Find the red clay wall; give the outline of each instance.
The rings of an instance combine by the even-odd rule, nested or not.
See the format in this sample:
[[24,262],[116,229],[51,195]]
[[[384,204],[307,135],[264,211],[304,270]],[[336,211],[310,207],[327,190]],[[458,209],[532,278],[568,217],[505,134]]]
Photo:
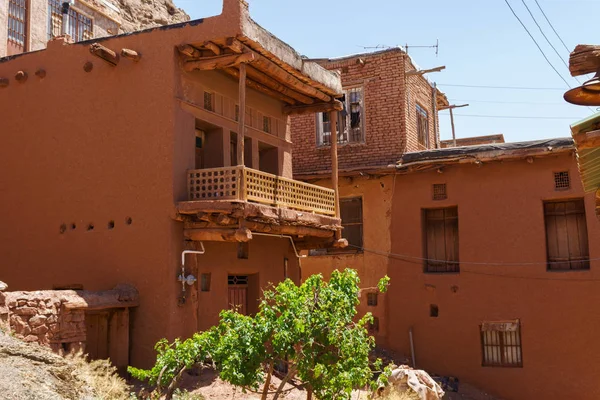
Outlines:
[[[390,290],[387,295],[388,327],[387,346],[410,355],[408,332],[413,327],[417,366],[431,372],[458,377],[504,399],[555,399],[567,397],[575,399],[598,399],[600,394],[596,379],[600,372],[597,356],[600,351],[597,339],[600,325],[591,308],[600,301],[596,280],[600,280],[599,261],[591,261],[591,270],[579,272],[547,272],[543,200],[584,197],[573,155],[563,155],[537,160],[532,164],[523,161],[447,167],[442,174],[431,172],[399,176],[395,188],[391,235],[392,253],[414,257],[422,257],[421,208],[458,206],[460,274],[424,274],[421,261],[406,262],[397,258],[389,259]],[[479,327],[482,322],[519,318],[521,322],[523,368],[505,368],[483,367]],[[594,216],[594,196],[585,196],[590,259],[600,259],[600,225]],[[554,190],[553,171],[570,170],[572,190],[560,192]],[[448,200],[432,201],[432,183],[447,183]],[[531,265],[501,266],[473,265],[466,262],[535,263]],[[430,303],[439,306],[439,318],[429,317]]]
[[[327,69],[341,71],[342,84],[345,89],[362,86],[364,91],[365,127],[365,143],[352,143],[338,146],[339,169],[353,168],[361,166],[385,166],[396,163],[404,151],[417,151],[416,108],[416,101],[429,113],[430,148],[435,148],[432,93],[431,85],[422,77],[415,76],[405,77],[404,70],[414,70],[411,61],[399,48],[385,51],[319,63]],[[294,174],[303,174],[331,170],[330,146],[316,147],[316,117],[312,115],[292,116],[292,136],[294,160]],[[364,61],[364,65],[357,62],[359,58]]]

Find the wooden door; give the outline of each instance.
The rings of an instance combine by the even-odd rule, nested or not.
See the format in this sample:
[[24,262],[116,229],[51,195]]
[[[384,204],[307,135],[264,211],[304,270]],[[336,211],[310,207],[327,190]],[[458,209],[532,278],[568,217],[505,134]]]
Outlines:
[[11,55],[23,53],[27,50],[27,33],[28,25],[27,27],[28,13],[28,0],[9,0],[8,5],[8,30],[7,55]]
[[87,336],[86,341],[86,352],[91,360],[100,359],[105,359],[109,358],[109,311],[103,312],[86,313],[85,319]]
[[229,309],[234,310],[243,315],[247,315],[247,297],[248,290],[247,286],[239,285],[234,286],[228,286],[228,297]]

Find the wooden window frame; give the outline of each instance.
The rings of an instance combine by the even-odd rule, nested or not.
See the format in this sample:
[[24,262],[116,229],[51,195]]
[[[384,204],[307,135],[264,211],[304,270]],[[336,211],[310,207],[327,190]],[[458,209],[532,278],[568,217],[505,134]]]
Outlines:
[[[426,208],[422,209],[422,231],[424,267],[424,272],[430,274],[455,274],[460,273],[459,240],[459,215],[457,206],[448,206],[450,207],[432,208]],[[435,260],[443,261],[444,265],[432,265],[433,263],[437,264],[429,255],[428,243],[429,223],[435,220],[427,215],[427,214],[435,211],[444,211],[443,223],[444,229],[444,260],[437,258]],[[456,242],[454,252],[456,255],[456,261],[448,259],[448,247],[446,231],[448,221],[455,221],[456,225]],[[447,217],[445,213],[451,211],[456,215]]]
[[[30,49],[31,23],[31,0],[24,0],[25,14],[23,24],[23,49],[22,53],[28,52]],[[11,42],[15,45],[21,45],[15,42],[15,40],[11,39],[10,31],[10,27],[11,15],[9,11],[10,9],[10,0],[7,0],[6,5],[7,3],[6,15],[7,21],[6,32],[7,36],[6,37],[7,41],[6,43],[8,52],[8,42]]]
[[[429,114],[426,109],[417,102],[415,107],[416,113],[417,140],[419,145],[426,149],[429,148]],[[423,128],[423,124],[425,125]]]
[[[523,368],[523,344],[521,332],[521,326],[520,321],[516,320],[517,327],[516,331],[510,331],[515,333],[515,338],[518,338],[518,345],[505,345],[506,335],[509,331],[503,330],[490,330],[490,332],[498,332],[498,345],[490,344],[486,344],[486,335],[482,325],[479,325],[481,349],[482,367],[518,368]],[[486,347],[491,348],[497,348],[500,356],[500,362],[494,362],[486,359]],[[506,347],[512,347],[517,350],[518,358],[517,362],[508,362],[506,355]],[[502,322],[498,322],[498,324],[502,324]]]
[[[587,218],[584,198],[572,198],[568,199],[549,200],[543,202],[543,211],[546,243],[547,263],[547,272],[553,272],[582,271],[586,271],[590,270],[589,244],[589,240],[587,224]],[[552,229],[549,225],[549,217],[558,217],[564,215],[559,211],[550,212],[547,209],[550,204],[564,204],[565,208],[564,212],[566,228],[566,241],[569,254],[567,258],[554,256],[552,255],[551,244],[555,242],[551,237]],[[566,218],[570,215],[576,215],[576,225],[580,252],[585,254],[585,256],[571,257],[571,246],[569,238],[569,227]],[[581,211],[566,211],[567,203],[576,202],[581,204]],[[558,252],[560,235],[557,228],[555,233],[556,239],[556,248],[553,252]],[[568,269],[562,267],[568,265]]]
[[[342,114],[342,112],[338,112],[338,134],[337,132],[338,145],[365,143],[366,131],[365,100],[365,95],[364,86],[354,86],[343,89],[344,99],[344,107],[346,111],[345,118]],[[317,147],[326,147],[330,146],[331,134],[330,126],[330,121],[324,121],[324,116],[329,113],[317,113],[316,118],[316,141]],[[358,140],[356,137],[356,132],[352,132],[352,106],[354,105],[360,108],[360,127],[358,128]],[[359,102],[349,103],[351,97],[350,93],[360,92],[360,97]]]
[[[331,248],[311,250],[309,252],[309,256],[319,256],[334,255],[347,254],[351,255],[363,253],[364,237],[364,202],[362,196],[356,196],[352,197],[340,198],[340,209],[344,202],[355,201],[358,199],[360,200],[360,222],[349,222],[344,223],[343,217],[342,220],[342,226],[360,226],[360,235],[361,239],[360,248],[352,247],[350,246],[350,242],[348,247],[339,249],[337,248]],[[344,232],[342,229],[342,237],[344,237]]]

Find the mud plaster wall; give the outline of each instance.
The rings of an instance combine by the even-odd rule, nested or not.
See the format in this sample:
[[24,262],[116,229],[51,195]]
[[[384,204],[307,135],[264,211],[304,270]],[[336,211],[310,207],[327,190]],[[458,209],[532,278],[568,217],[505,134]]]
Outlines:
[[[340,198],[362,197],[363,205],[363,248],[380,251],[385,253],[390,251],[391,246],[390,231],[393,185],[393,176],[385,176],[377,179],[355,178],[340,178],[339,184]],[[347,268],[357,269],[361,281],[360,288],[374,287],[382,277],[386,275],[388,262],[387,258],[370,252],[357,252],[359,253],[311,256],[302,260],[303,279],[315,273],[322,273],[327,279],[334,270],[343,270]],[[388,331],[386,325],[385,299],[386,295],[378,295],[378,306],[372,307],[367,305],[367,298],[366,293],[361,294],[360,304],[358,308],[359,315],[370,312],[379,319],[379,332],[374,335],[379,342],[386,336]],[[322,186],[331,187],[331,183],[328,179],[315,183]]]
[[[417,366],[431,372],[455,376],[503,399],[559,398],[565,392],[570,397],[580,399],[598,399],[600,394],[596,379],[600,372],[597,356],[600,350],[597,339],[600,329],[600,322],[591,316],[591,307],[600,301],[597,282],[600,278],[600,262],[592,261],[590,271],[547,272],[543,201],[584,197],[574,157],[569,154],[534,160],[532,164],[522,161],[446,167],[442,174],[435,171],[396,177],[391,237],[392,253],[415,257],[422,257],[422,208],[458,206],[460,274],[425,274],[421,262],[410,262],[395,258],[389,260],[390,289],[387,294],[388,330],[387,346],[410,356],[409,327],[413,328]],[[482,361],[479,325],[484,321],[517,319],[521,321],[523,368],[504,368],[482,367]],[[593,194],[585,197],[590,259],[598,259],[600,255],[600,226],[595,217]],[[555,192],[553,172],[569,170],[571,178],[571,190]],[[432,201],[432,187],[433,183],[447,183],[448,200]],[[528,265],[471,265],[464,262],[535,263]],[[438,318],[430,317],[430,303],[439,306]]]
[[[42,52],[31,53],[0,63],[0,77],[10,77],[10,87],[1,90],[0,106],[10,118],[3,120],[3,145],[0,151],[0,165],[6,172],[0,178],[0,187],[9,189],[0,201],[0,221],[15,228],[0,231],[0,251],[3,255],[2,276],[12,290],[51,289],[53,285],[80,284],[87,290],[107,290],[120,283],[130,283],[140,291],[140,306],[132,312],[131,353],[133,366],[148,366],[154,356],[153,346],[161,337],[189,336],[197,329],[191,318],[196,309],[176,306],[180,288],[176,278],[183,246],[182,225],[174,220],[174,203],[186,197],[186,169],[194,167],[194,117],[181,110],[175,96],[177,85],[175,44],[201,41],[208,38],[235,36],[240,30],[233,15],[225,18],[215,17],[192,27],[154,31],[107,39],[101,43],[112,49],[132,48],[141,52],[144,58],[138,63],[123,59],[116,68],[90,55],[89,44],[62,45],[58,41]],[[18,83],[12,78],[18,70],[28,71],[29,79],[24,83]],[[34,75],[41,67],[48,73],[43,80]],[[82,69],[87,61],[95,66],[89,74]],[[30,162],[23,163],[23,154]]]

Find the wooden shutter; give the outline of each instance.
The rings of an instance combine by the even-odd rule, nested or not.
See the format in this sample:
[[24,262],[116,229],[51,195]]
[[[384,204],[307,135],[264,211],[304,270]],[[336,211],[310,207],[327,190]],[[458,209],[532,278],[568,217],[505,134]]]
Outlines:
[[589,269],[589,255],[587,231],[587,227],[585,215],[585,208],[583,199],[557,202],[545,202],[544,207],[546,233],[548,268],[550,270]]
[[356,247],[351,247],[351,250],[357,251],[363,247],[363,228],[362,205],[362,198],[340,199],[340,211],[343,229],[343,237],[347,239],[349,244]]
[[426,269],[427,272],[459,272],[458,239],[458,214],[456,206],[449,208],[424,210],[425,247]]

